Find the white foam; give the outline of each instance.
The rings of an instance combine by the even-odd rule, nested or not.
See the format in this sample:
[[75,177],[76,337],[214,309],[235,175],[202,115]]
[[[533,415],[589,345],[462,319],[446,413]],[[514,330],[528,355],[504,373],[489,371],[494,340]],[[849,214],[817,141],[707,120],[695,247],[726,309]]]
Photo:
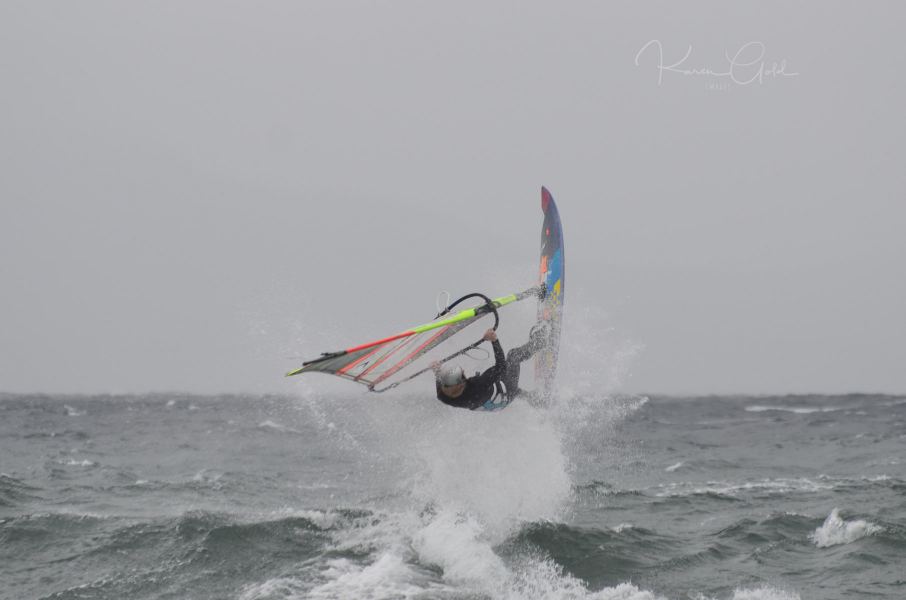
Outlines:
[[747,493],[785,494],[799,492],[812,492],[835,489],[836,484],[828,480],[817,480],[806,478],[779,478],[745,482],[710,481],[706,482],[674,482],[657,486],[661,491],[654,493],[658,497],[681,497],[685,496],[710,493],[733,497],[737,497]]
[[342,518],[342,514],[331,511],[304,510],[302,511],[297,511],[294,515],[307,519],[320,529],[329,529],[335,527]]
[[[446,594],[487,597],[504,600],[520,600],[527,598],[542,600],[659,600],[654,594],[627,583],[597,591],[589,591],[582,581],[565,573],[559,565],[543,557],[519,555],[506,560],[495,552],[495,536],[476,515],[447,508],[415,514],[411,512],[374,513],[360,519],[335,534],[336,550],[370,551],[373,558],[363,564],[344,559],[331,561],[315,575],[322,580],[302,598],[416,598],[442,596]],[[427,567],[439,568],[442,573],[440,580]]]
[[511,565],[495,553],[480,523],[472,517],[447,512],[436,516],[414,536],[412,546],[418,554],[418,560],[443,569],[443,581],[458,592],[506,600],[521,600],[527,598],[542,600],[657,600],[654,595],[627,583],[595,592],[589,591],[581,580],[563,572],[561,567],[549,559],[532,556],[517,556]]
[[560,567],[549,561],[528,561],[523,567],[514,572],[513,577],[508,581],[499,595],[491,595],[506,600],[523,600],[527,599],[538,600],[665,600],[649,591],[642,590],[630,583],[623,583],[594,592],[589,591],[581,581],[569,575],[563,573]]
[[684,464],[683,460],[665,468],[664,470],[667,472],[673,472],[675,471],[684,465]]
[[297,434],[301,433],[300,431],[295,429],[275,422],[271,420],[265,420],[258,424],[258,427],[264,429],[269,429],[283,433],[292,433]]
[[758,412],[775,411],[790,412],[798,414],[806,414],[828,412],[843,410],[845,409],[842,407],[812,407],[790,406],[776,406],[755,405],[745,407],[745,412]]
[[218,490],[222,488],[221,480],[224,474],[222,473],[211,471],[206,469],[202,469],[194,474],[191,480],[196,483],[204,484],[208,485],[212,488]]
[[337,559],[329,561],[328,567],[322,574],[330,580],[309,591],[304,597],[316,600],[321,599],[353,598],[366,600],[371,599],[410,598],[425,595],[425,586],[413,581],[416,575],[410,565],[406,564],[399,555],[392,553],[384,553],[376,561],[364,566],[358,565],[347,559]]
[[443,569],[443,580],[469,588],[481,587],[484,582],[499,581],[507,577],[507,570],[501,558],[493,552],[492,546],[483,539],[484,531],[479,522],[472,516],[458,514],[452,511],[444,511],[431,520],[428,524],[413,536],[412,544],[421,562],[435,565]]
[[60,461],[60,464],[63,464],[67,466],[71,466],[90,467],[97,466],[97,463],[86,459],[80,461],[75,459],[70,459],[64,462]]
[[821,548],[850,543],[867,536],[883,531],[881,527],[863,520],[845,521],[840,517],[838,508],[834,508],[824,522],[810,537],[817,547]]
[[[405,598],[477,596],[506,600],[529,598],[547,600],[657,600],[655,595],[627,583],[593,592],[582,582],[545,557],[497,554],[497,545],[506,540],[526,522],[559,520],[572,493],[568,459],[562,447],[558,421],[549,414],[520,404],[490,415],[431,405],[413,403],[362,409],[373,413],[381,447],[375,450],[385,459],[392,457],[397,468],[416,486],[408,502],[394,509],[376,510],[331,530],[335,551],[369,555],[365,560],[338,559],[309,565],[303,578],[308,588],[304,593],[283,593],[290,598]],[[250,600],[266,595],[249,593],[244,597]],[[624,524],[617,528],[621,531],[632,525]]]
[[734,594],[731,600],[802,600],[798,593],[766,587],[752,589],[742,588],[734,590]]
[[276,597],[291,599],[324,599],[351,598],[380,599],[424,597],[426,593],[448,588],[437,581],[432,573],[418,565],[410,545],[410,533],[414,528],[418,518],[410,513],[374,513],[352,518],[335,511],[289,510],[283,512],[306,518],[333,535],[333,551],[370,555],[364,561],[339,558],[323,561],[307,561],[298,577],[275,579],[246,589],[241,600],[252,600]]
[[289,577],[280,577],[245,587],[239,597],[239,600],[268,600],[274,598],[292,598],[301,597],[303,590],[301,582],[295,578]]
[[111,520],[121,518],[117,516],[88,511],[83,510],[75,507],[63,506],[56,508],[54,512],[40,513],[35,513],[27,517],[29,520],[34,519],[40,519],[50,517],[57,515],[64,515],[81,520]]
[[[734,590],[733,595],[727,600],[802,600],[798,593],[765,586],[757,588],[738,588]],[[696,600],[723,600],[712,597],[699,594]]]

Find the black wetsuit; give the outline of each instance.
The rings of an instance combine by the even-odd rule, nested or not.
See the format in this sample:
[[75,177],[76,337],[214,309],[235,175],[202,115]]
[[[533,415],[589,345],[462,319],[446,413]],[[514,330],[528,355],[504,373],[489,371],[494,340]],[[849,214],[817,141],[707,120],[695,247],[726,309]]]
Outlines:
[[440,382],[436,381],[437,398],[442,402],[451,406],[474,410],[480,407],[493,398],[496,392],[496,383],[502,381],[506,391],[507,398],[511,400],[519,393],[518,385],[520,373],[520,363],[526,360],[534,354],[535,346],[530,342],[520,347],[512,349],[505,357],[500,342],[495,340],[492,344],[495,358],[495,365],[482,373],[466,379],[466,385],[462,394],[455,398],[448,397],[442,391]]

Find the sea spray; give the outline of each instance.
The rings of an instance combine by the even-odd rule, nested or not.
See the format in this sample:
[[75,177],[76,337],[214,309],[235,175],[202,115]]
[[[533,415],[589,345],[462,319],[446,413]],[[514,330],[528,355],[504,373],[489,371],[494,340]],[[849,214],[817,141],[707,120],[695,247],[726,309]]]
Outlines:
[[414,448],[425,469],[417,476],[414,494],[426,502],[469,512],[476,516],[496,539],[501,540],[523,522],[557,519],[569,497],[571,485],[567,458],[563,451],[556,424],[543,412],[519,403],[495,415],[440,408],[446,414],[443,426],[425,432]]
[[801,600],[801,596],[797,593],[765,586],[757,588],[741,588],[734,590],[733,597],[729,600]]
[[588,298],[583,290],[574,288],[571,293],[572,303],[565,307],[563,339],[569,341],[561,346],[555,396],[547,409],[556,421],[566,455],[577,458],[572,461],[574,469],[593,457],[619,463],[630,462],[631,449],[611,446],[615,425],[646,404],[647,397],[617,394],[644,348],[641,344],[622,333],[615,327],[609,314],[592,298]]
[[883,531],[881,527],[863,520],[846,521],[840,517],[839,509],[834,508],[822,525],[813,532],[810,537],[817,547],[821,548],[850,543],[862,538]]
[[[358,585],[359,578],[369,578],[380,564],[386,575],[405,579],[402,565],[408,565],[414,578],[422,565],[441,569],[443,583],[491,597],[585,598],[590,596],[582,582],[566,574],[547,557],[535,554],[530,548],[504,553],[497,547],[513,537],[526,523],[563,520],[570,505],[575,464],[571,456],[587,461],[589,444],[583,443],[583,435],[596,442],[608,436],[613,424],[646,403],[646,398],[612,398],[609,393],[625,373],[639,348],[603,335],[593,315],[585,314],[574,325],[581,334],[563,350],[557,397],[544,409],[533,408],[520,398],[504,411],[490,414],[447,407],[434,400],[430,377],[423,382],[423,389],[382,396],[358,394],[337,406],[326,407],[316,402],[305,402],[322,430],[337,422],[337,430],[327,432],[347,449],[355,448],[363,466],[374,472],[383,472],[409,493],[395,502],[380,501],[380,510],[388,510],[370,530],[369,548],[374,552],[367,565],[334,565],[338,581],[326,582],[321,592],[346,584]],[[619,590],[609,588],[607,597],[652,598],[630,585]],[[529,362],[523,372],[524,384],[531,388],[532,369]]]

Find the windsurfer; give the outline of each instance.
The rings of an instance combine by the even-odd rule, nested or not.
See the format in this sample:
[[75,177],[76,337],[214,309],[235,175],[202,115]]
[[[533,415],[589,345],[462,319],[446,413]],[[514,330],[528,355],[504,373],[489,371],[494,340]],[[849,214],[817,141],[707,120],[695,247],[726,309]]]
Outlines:
[[[543,347],[546,338],[544,329],[537,326],[531,330],[529,341],[524,345],[511,349],[505,356],[496,333],[493,329],[487,330],[483,336],[484,341],[491,342],[496,363],[484,372],[467,378],[461,366],[445,365],[436,362],[431,365],[435,373],[437,398],[442,402],[451,406],[473,410],[490,404],[503,406],[513,400],[521,391],[518,387],[521,363],[527,360]],[[496,400],[495,395],[501,398]]]

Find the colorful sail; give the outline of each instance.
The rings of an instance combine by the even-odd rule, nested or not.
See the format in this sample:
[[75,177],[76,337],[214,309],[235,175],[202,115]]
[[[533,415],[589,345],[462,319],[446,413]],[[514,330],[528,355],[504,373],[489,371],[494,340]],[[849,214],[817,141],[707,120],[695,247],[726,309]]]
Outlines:
[[[456,340],[451,339],[481,318],[494,314],[500,308],[528,297],[536,297],[539,288],[533,288],[523,292],[495,299],[488,303],[462,310],[450,316],[444,316],[430,323],[411,328],[395,335],[335,352],[323,353],[321,357],[305,362],[301,368],[288,372],[287,376],[311,372],[320,372],[338,376],[365,385],[372,391],[384,391],[428,369],[427,360],[442,360],[459,351],[477,340],[458,335]],[[431,358],[427,358],[434,349],[440,350],[449,341],[444,351]],[[480,340],[481,331],[474,335]]]

